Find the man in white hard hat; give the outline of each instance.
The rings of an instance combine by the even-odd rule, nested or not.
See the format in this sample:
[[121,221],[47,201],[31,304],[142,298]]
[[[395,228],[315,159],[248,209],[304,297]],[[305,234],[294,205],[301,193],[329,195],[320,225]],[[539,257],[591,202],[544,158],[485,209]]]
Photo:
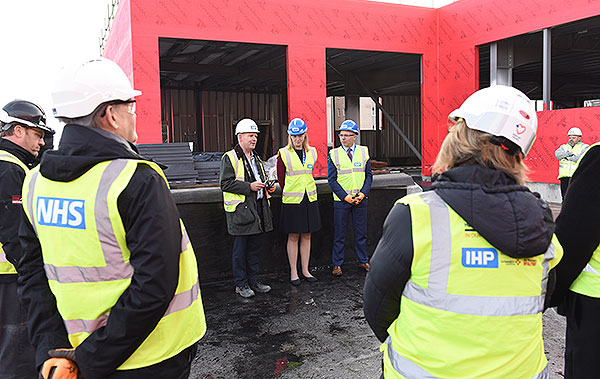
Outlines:
[[58,150],[45,153],[39,166],[28,173],[23,184],[23,208],[26,214],[19,232],[24,252],[17,265],[19,294],[29,317],[28,323],[30,338],[36,351],[36,362],[43,378],[77,379],[78,373],[87,379],[188,378],[197,342],[205,333],[206,327],[200,292],[195,255],[161,168],[140,156],[137,151],[135,99],[141,92],[133,89],[126,75],[116,63],[102,57],[63,68],[53,89],[54,115],[65,124]]
[[578,127],[571,127],[567,134],[568,138],[568,142],[562,145],[555,151],[555,155],[559,163],[559,170],[558,179],[560,180],[561,196],[563,200],[571,179],[572,175],[575,170],[577,162],[589,147],[590,146],[582,142],[581,143],[582,133]]
[[14,265],[21,255],[21,248],[18,236],[19,225],[22,212],[21,199],[22,186],[26,173],[36,164],[40,149],[44,146],[44,135],[53,131],[46,125],[45,112],[36,104],[23,100],[17,100],[7,103],[0,111],[0,282],[0,378],[24,379],[37,377],[34,353],[27,335],[27,317],[21,306],[17,296],[17,273]]
[[254,151],[257,142],[259,130],[257,124],[248,117],[239,121],[236,126],[235,132],[238,143],[233,149],[225,153],[222,158],[220,172],[220,186],[223,193],[224,207],[226,214],[228,232],[234,237],[232,257],[232,269],[237,293],[244,298],[255,296],[255,292],[266,293],[271,290],[271,286],[258,282],[259,258],[263,243],[263,233],[273,230],[272,216],[268,200],[269,194],[275,190],[274,184],[266,188],[267,178],[261,159]]

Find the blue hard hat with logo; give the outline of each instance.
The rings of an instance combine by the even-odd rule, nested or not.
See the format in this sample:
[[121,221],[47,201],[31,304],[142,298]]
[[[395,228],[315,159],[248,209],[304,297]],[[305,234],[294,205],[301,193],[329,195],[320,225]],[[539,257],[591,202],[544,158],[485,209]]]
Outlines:
[[302,119],[298,118],[293,118],[289,124],[288,129],[288,134],[292,136],[305,134],[307,130],[307,127],[305,123]]
[[352,120],[347,120],[343,121],[339,128],[339,131],[344,131],[342,130],[348,131],[355,132],[353,133],[357,134],[359,133],[359,129],[357,124]]

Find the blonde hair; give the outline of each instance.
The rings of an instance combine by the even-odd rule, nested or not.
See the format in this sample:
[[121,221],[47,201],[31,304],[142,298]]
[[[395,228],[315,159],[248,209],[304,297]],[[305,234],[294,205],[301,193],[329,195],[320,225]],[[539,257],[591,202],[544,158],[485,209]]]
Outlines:
[[432,169],[432,173],[441,173],[468,161],[473,160],[486,167],[498,169],[513,177],[519,185],[525,185],[529,171],[522,159],[518,156],[509,154],[499,146],[490,142],[490,134],[478,131],[468,128],[464,119],[460,118],[450,127],[449,132],[443,142]]
[[[310,151],[310,147],[308,139],[308,136],[305,132],[305,137],[302,146],[306,153],[307,153]],[[291,135],[288,135],[288,142],[287,147],[289,150],[293,150],[295,149],[292,141]]]

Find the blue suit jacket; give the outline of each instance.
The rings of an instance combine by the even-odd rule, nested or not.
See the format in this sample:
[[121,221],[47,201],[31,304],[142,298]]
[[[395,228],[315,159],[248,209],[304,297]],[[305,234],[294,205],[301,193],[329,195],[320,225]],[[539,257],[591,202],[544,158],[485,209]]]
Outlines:
[[[328,153],[328,183],[333,191],[342,201],[338,202],[334,201],[334,206],[339,204],[340,205],[350,207],[354,205],[348,203],[343,200],[347,194],[346,192],[337,181],[337,170]],[[368,196],[372,183],[372,172],[371,168],[370,159],[365,163],[365,180],[362,187],[360,191],[366,196]],[[366,201],[363,200],[359,205],[366,205]]]

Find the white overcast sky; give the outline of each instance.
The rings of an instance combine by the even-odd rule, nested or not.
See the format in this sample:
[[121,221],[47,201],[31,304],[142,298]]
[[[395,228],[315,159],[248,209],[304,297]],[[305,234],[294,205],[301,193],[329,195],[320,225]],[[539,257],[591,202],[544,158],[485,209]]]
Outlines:
[[[47,115],[51,115],[52,103],[50,93],[56,73],[69,62],[100,56],[99,43],[100,32],[108,15],[107,5],[111,0],[0,0],[0,56],[0,107],[15,99],[31,100],[43,107]],[[49,116],[49,124],[55,129],[61,129],[57,121]]]

